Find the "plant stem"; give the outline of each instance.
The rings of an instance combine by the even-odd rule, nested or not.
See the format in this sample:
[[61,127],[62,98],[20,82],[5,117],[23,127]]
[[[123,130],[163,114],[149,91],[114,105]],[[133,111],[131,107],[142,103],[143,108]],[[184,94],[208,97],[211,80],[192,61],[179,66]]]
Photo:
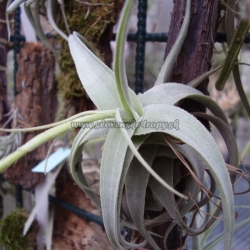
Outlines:
[[[28,153],[32,151],[48,141],[62,134],[63,134],[72,129],[71,125],[72,121],[70,121],[52,128],[45,131],[33,138],[25,144],[17,149],[17,150],[6,157],[4,159],[0,160],[0,172],[4,171],[18,160],[24,156]],[[84,117],[79,118],[73,121],[76,122],[84,123],[87,122],[92,122],[110,117],[105,114],[94,114],[96,115],[92,115]]]

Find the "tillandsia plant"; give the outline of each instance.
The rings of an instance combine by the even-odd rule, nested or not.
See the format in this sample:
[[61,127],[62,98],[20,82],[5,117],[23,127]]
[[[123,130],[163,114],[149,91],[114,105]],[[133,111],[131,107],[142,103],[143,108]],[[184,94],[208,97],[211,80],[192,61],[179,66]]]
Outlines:
[[[127,0],[122,11],[117,34],[114,62],[114,71],[105,66],[92,52],[85,44],[84,38],[75,31],[68,39],[71,54],[74,60],[79,77],[86,91],[96,106],[97,110],[84,112],[60,122],[40,127],[12,131],[30,131],[40,129],[48,129],[37,136],[0,161],[0,170],[4,171],[13,163],[47,141],[60,135],[76,127],[82,127],[72,145],[70,160],[70,165],[73,178],[76,182],[97,206],[101,207],[106,233],[112,245],[118,249],[140,248],[148,244],[155,250],[161,249],[156,242],[155,238],[162,238],[164,243],[170,232],[175,225],[179,225],[187,235],[196,236],[207,230],[216,220],[223,210],[224,234],[224,250],[231,249],[234,219],[234,208],[233,187],[236,174],[241,172],[237,169],[239,163],[237,146],[233,135],[223,112],[213,100],[190,86],[196,86],[206,78],[211,72],[190,82],[189,86],[178,83],[169,83],[165,82],[178,55],[188,30],[190,18],[191,0],[187,0],[184,21],[176,42],[168,56],[158,76],[154,87],[138,96],[129,88],[125,70],[124,49],[129,16],[134,3],[134,0]],[[100,197],[92,190],[85,178],[81,164],[83,147],[86,142],[97,137],[106,137],[101,163],[100,180]],[[207,129],[202,125],[196,117],[201,117],[212,123],[220,132],[227,146],[229,155],[229,163],[226,164],[217,145]],[[213,115],[197,112],[191,114],[179,107],[180,102],[186,98],[192,98],[209,109]],[[128,242],[123,236],[120,230],[122,226],[139,232],[137,237]],[[199,211],[203,211],[205,215],[202,225],[196,229],[193,222]],[[160,235],[155,233],[155,228],[164,225],[165,231]],[[179,181],[185,177],[184,189],[178,190]],[[215,211],[210,212],[210,202],[215,204]],[[189,213],[192,217],[191,222],[183,218]],[[220,195],[214,195],[217,187]],[[209,179],[210,187],[205,184]]]

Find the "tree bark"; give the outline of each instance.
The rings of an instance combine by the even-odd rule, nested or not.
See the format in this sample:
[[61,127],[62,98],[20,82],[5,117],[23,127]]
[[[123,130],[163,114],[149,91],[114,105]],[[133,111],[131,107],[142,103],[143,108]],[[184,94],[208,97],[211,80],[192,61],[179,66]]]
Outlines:
[[[43,47],[39,44],[25,43],[18,56],[18,65],[19,65],[16,77],[17,82],[16,85],[18,94],[15,98],[15,102],[23,121],[31,127],[53,123],[55,119],[57,107],[57,86],[54,73],[55,67],[55,59],[52,53],[48,49]],[[27,156],[16,163],[4,173],[5,179],[15,184],[19,184],[23,187],[29,189],[35,186],[44,179],[44,174],[30,172],[32,168],[41,161],[46,158],[49,147],[52,142],[48,142],[37,149],[26,155]],[[23,133],[23,143],[25,143],[42,131],[34,131],[34,132]]]
[[[181,50],[170,76],[167,82],[176,82],[186,84],[197,77],[208,71],[211,67],[211,61],[217,27],[219,14],[219,0],[192,0],[192,15],[187,36]],[[166,51],[167,56],[176,39],[181,27],[183,21],[185,10],[186,1],[181,1],[175,0],[172,15]],[[168,249],[180,249],[185,243],[182,239],[182,232],[176,226],[169,235],[167,242]],[[185,100],[182,104],[182,108],[190,112],[198,111],[205,112],[205,107],[202,105],[192,100]],[[207,86],[208,84],[208,79],[199,85],[197,89],[208,96]],[[209,123],[201,119],[200,121],[209,129]]]
[[[58,206],[55,206],[55,215],[53,235],[53,241],[52,250],[59,250],[65,249],[69,250],[109,250],[114,250],[109,241],[102,226],[82,218],[71,212]],[[56,196],[61,200],[70,204],[99,216],[101,215],[101,211],[74,182],[67,168],[63,168],[58,177],[56,183]],[[88,167],[85,166],[87,173],[88,171],[87,178],[92,188],[98,193],[99,189],[99,170],[95,162],[88,161]]]
[[3,0],[5,1],[0,2],[0,125],[1,127],[8,118],[6,115],[10,112],[10,105],[8,101],[7,88],[7,81],[6,70],[5,70],[7,66],[7,47],[6,47],[8,39],[7,29],[6,18],[6,8],[7,0]]
[[[192,15],[188,32],[186,39],[173,69],[172,73],[167,81],[170,82],[176,82],[186,84],[197,77],[208,71],[211,67],[211,61],[219,15],[219,0],[214,0],[210,1],[206,0],[201,1],[193,0],[192,3]],[[166,49],[166,55],[169,53],[177,37],[183,21],[185,10],[185,1],[176,1],[174,3],[174,7],[172,15],[167,46]],[[182,105],[182,108],[190,112],[198,111],[205,112],[204,106],[199,104],[195,101],[191,100],[185,100]],[[207,79],[196,88],[208,96],[207,86],[209,84]],[[208,122],[207,122],[202,119],[198,119],[206,126],[208,130],[210,130]]]

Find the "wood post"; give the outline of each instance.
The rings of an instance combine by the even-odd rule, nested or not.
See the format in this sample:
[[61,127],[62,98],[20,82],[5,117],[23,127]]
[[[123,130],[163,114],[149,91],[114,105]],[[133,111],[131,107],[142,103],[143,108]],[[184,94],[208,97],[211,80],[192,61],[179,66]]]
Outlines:
[[[186,39],[170,76],[167,82],[176,82],[185,84],[206,72],[211,68],[211,62],[219,15],[219,0],[213,0],[209,1],[205,0],[192,0],[192,15],[188,32]],[[175,0],[172,15],[166,51],[166,55],[169,53],[177,37],[183,21],[185,10],[185,1],[179,1]],[[167,242],[168,249],[179,249],[183,246],[184,242],[182,242],[182,231],[176,226],[169,235]],[[200,111],[201,112],[205,112],[205,107],[193,100],[185,100],[182,105],[182,108],[190,112]],[[207,95],[208,93],[207,89],[208,79],[199,85],[198,89],[203,93]],[[207,121],[200,119],[200,120],[207,128],[209,130],[209,125]]]
[[[48,49],[43,47],[41,44],[25,43],[18,55],[18,69],[16,77],[17,81],[16,86],[18,94],[15,98],[15,104],[21,116],[23,121],[31,127],[33,127],[53,123],[56,117],[57,105],[57,88],[55,78],[55,59],[52,53]],[[28,154],[24,158],[20,160],[5,172],[4,175],[7,180],[15,184],[19,184],[25,188],[30,188],[35,187],[38,183],[44,179],[44,174],[39,174],[31,172],[32,168],[46,157],[51,142],[47,142],[47,143]],[[34,132],[23,133],[23,144],[38,134],[42,131],[36,131]]]
[[7,48],[8,36],[7,32],[6,15],[6,8],[7,0],[3,0],[0,4],[0,125],[1,127],[8,118],[6,115],[10,112],[10,105],[8,101],[7,88],[7,78],[6,74],[7,64]]

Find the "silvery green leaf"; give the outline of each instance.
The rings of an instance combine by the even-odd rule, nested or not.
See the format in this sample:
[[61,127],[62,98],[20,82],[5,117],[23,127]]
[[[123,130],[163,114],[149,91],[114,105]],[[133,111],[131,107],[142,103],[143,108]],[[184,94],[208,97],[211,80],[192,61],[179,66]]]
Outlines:
[[[202,183],[204,178],[204,173],[203,164],[202,160],[198,153],[191,148],[190,146],[186,145],[178,145],[176,144],[175,146],[178,151],[188,160],[195,172],[198,178]],[[190,188],[185,189],[184,192],[188,191],[191,195],[191,196],[194,200],[190,199],[186,202],[185,206],[180,211],[182,215],[183,216],[190,211],[191,208],[195,205],[194,201],[200,191],[200,189],[197,184],[196,182],[192,181],[193,182]],[[169,150],[169,147],[168,147],[160,145],[159,144],[156,156],[158,157],[161,156],[170,159],[176,159],[177,156],[173,157],[174,153]],[[157,134],[153,137],[151,135],[150,139],[154,138],[151,143],[162,143],[159,136]],[[178,170],[179,169],[177,163],[176,165],[174,165],[175,177],[176,179],[176,170]],[[181,178],[181,176],[175,180],[174,186],[178,183]],[[177,204],[183,200],[180,198],[177,200]],[[156,140],[157,138],[158,136],[158,141]]]
[[[206,224],[206,220],[205,221],[201,228],[197,230],[191,228],[187,226],[183,219],[183,214],[181,214],[177,205],[180,201],[176,202],[175,198],[173,193],[168,190],[165,190],[162,185],[159,184],[155,179],[151,177],[149,181],[149,184],[154,194],[165,208],[168,212],[172,218],[174,223],[176,223],[182,228],[186,231],[187,234],[192,235],[196,235],[204,231]],[[164,178],[164,179],[169,185],[173,186],[174,168],[173,161],[172,159],[168,159],[164,160],[158,158],[154,163],[154,168],[157,173]],[[186,184],[190,187],[191,187],[191,182],[190,182]],[[185,191],[188,192],[188,189],[186,185]],[[206,219],[210,217],[207,214]],[[196,185],[196,189],[196,190],[200,190],[197,187]],[[191,197],[194,199],[197,197]],[[192,206],[188,207],[191,208]]]
[[192,113],[197,117],[200,117],[206,119],[212,123],[217,128],[224,140],[228,150],[229,162],[229,164],[235,167],[238,167],[239,163],[239,159],[238,148],[235,138],[229,126],[223,121],[217,117],[207,114],[199,112]]
[[189,98],[198,101],[209,109],[210,109],[213,114],[221,119],[225,122],[228,123],[226,117],[224,113],[218,105],[218,104],[208,97],[199,91],[189,86],[183,84],[175,83],[168,83],[164,84],[161,84],[154,87],[150,89],[138,97],[144,107],[148,105],[155,104],[166,104],[173,105],[185,98]]
[[[123,135],[125,140],[128,144],[130,149],[131,149],[135,156],[139,161],[147,170],[151,175],[155,178],[167,189],[168,189],[175,194],[184,199],[188,199],[187,197],[173,188],[160,177],[148,164],[143,158],[137,150],[129,135],[127,131],[124,127],[121,127],[120,129]],[[119,109],[117,109],[116,112],[116,118],[118,122],[122,122],[121,114]]]
[[139,119],[139,115],[135,112],[131,99],[131,95],[129,91],[128,83],[126,75],[125,62],[125,44],[129,18],[131,10],[134,4],[134,0],[127,0],[124,4],[121,14],[121,17],[118,26],[118,28],[116,40],[116,47],[114,59],[114,68],[116,84],[121,104],[123,109],[131,112],[136,120],[138,120]]
[[[186,145],[178,145],[176,144],[175,146],[178,151],[188,160],[195,172],[198,178],[203,183],[204,175],[203,163],[200,157],[190,146]],[[158,146],[156,157],[162,157],[170,159],[176,159],[177,157],[172,150],[166,144],[166,142],[163,137],[162,134],[152,134],[144,144],[148,143],[149,144],[157,144]],[[191,195],[192,198],[195,199],[200,191],[200,189],[196,182],[192,181],[191,187],[187,186],[184,190],[184,194],[187,190]],[[181,211],[182,215],[184,215],[195,205],[193,200],[189,199],[184,206]],[[175,175],[175,181],[173,186],[174,186],[178,183],[181,178],[180,173],[178,174],[177,171],[179,171],[179,167],[176,163],[174,166]],[[177,201],[177,204],[183,201],[180,197]],[[180,177],[176,179],[177,175]]]
[[82,171],[82,164],[81,166],[82,158],[82,153],[84,145],[84,143],[91,139],[97,138],[100,137],[106,137],[108,133],[109,129],[101,128],[97,129],[93,128],[94,129],[81,129],[78,133],[74,141],[71,149],[70,160],[70,165],[72,176],[75,181],[79,186],[92,200],[96,205],[100,207],[101,206],[100,201],[100,199],[91,188],[88,183]]
[[[156,155],[156,157],[161,157],[161,156],[169,158],[176,159],[178,158],[174,153],[170,147],[166,146],[158,145],[158,149]],[[154,142],[155,141],[152,141],[152,145]]]
[[[224,217],[224,234],[225,240],[224,249],[230,249],[231,245],[233,230],[233,223],[234,217],[233,208],[234,204],[232,187],[228,172],[223,158],[219,150],[217,145],[212,137],[203,125],[194,117],[185,111],[175,106],[154,104],[155,105],[149,105],[144,108],[144,119],[151,124],[157,122],[173,122],[178,119],[179,123],[178,129],[174,128],[170,129],[166,128],[163,132],[181,140],[182,141],[193,148],[202,158],[210,170],[212,175],[215,180],[220,192],[222,202]],[[154,128],[138,127],[134,135],[140,135],[157,132],[160,132]]]
[[[131,217],[137,229],[140,233],[148,242],[154,249],[160,249],[155,242],[150,234],[146,229],[144,222],[144,213],[146,190],[148,182],[149,177],[149,173],[140,163],[135,157],[131,163],[126,178],[126,193],[128,205],[130,211]],[[148,146],[141,148],[140,152],[142,156],[150,166],[151,166],[155,157],[156,152],[157,148],[157,145],[151,145],[153,146]]]
[[31,4],[35,1],[37,0],[27,0],[25,3],[26,5],[30,5]]
[[[125,178],[130,164],[134,156],[133,152],[129,149],[127,144],[123,137],[120,129],[110,129],[105,142],[102,160],[101,162],[100,187],[101,204],[104,223],[107,235],[112,245],[120,249],[137,248],[143,247],[146,243],[146,240],[139,244],[131,243],[126,241],[121,237],[120,228],[120,217],[121,203],[122,193],[125,181]],[[142,143],[146,140],[148,136],[139,136],[134,139],[135,147],[138,149]],[[124,221],[121,221],[121,223],[129,227],[133,227],[133,225],[130,225]],[[131,137],[134,131],[135,130],[127,130]]]
[[69,35],[69,45],[70,51],[75,63],[77,72],[80,79],[82,83],[84,88],[93,102],[94,102],[98,109],[103,110],[107,110],[116,108],[121,106],[117,90],[115,86],[115,82],[114,73],[98,58],[91,52],[81,40],[80,36],[77,32],[73,32],[73,35]]
[[[14,163],[25,155],[30,152],[52,139],[71,130],[72,126],[72,121],[68,120],[64,122],[64,123],[57,126],[49,129],[38,135],[30,140],[15,151],[0,161],[0,172],[4,171],[5,170]],[[99,120],[106,119],[111,117],[109,112],[107,113],[100,113],[96,112],[96,114],[81,117],[74,120],[74,122],[78,123],[86,123],[93,122],[97,120]],[[19,129],[15,130],[19,132]]]
[[[204,173],[203,162],[200,156],[194,149],[187,145],[175,145],[176,149],[189,161],[197,176],[200,181],[203,182],[204,178]],[[184,207],[180,211],[183,217],[187,212],[189,212],[191,209],[195,204],[194,200],[190,199],[189,200]],[[200,191],[200,187],[196,187],[198,186],[196,182],[191,188],[190,193],[192,198],[195,199]]]
[[7,12],[11,13],[9,12],[14,12],[22,3],[26,1],[27,0],[16,0],[12,2],[7,9]]
[[[120,213],[119,211],[121,210],[122,196],[126,179],[127,173],[132,161],[134,157],[133,151],[129,149],[131,148],[128,148],[126,153],[121,177],[119,186],[117,210],[118,211],[117,216],[118,221],[120,218]],[[140,149],[139,148],[145,141],[149,136],[147,135],[142,135],[144,136],[139,136],[133,137],[133,142],[135,146],[136,149]],[[147,241],[145,240],[141,243],[137,244],[133,243],[129,243],[122,238],[120,236],[120,239],[122,243],[125,247],[136,248],[136,249],[139,248],[144,247]],[[121,223],[123,225],[134,230],[138,230],[137,229],[134,224],[130,223],[127,221],[122,220]],[[118,230],[118,232],[117,231],[119,237],[120,235]]]
[[[43,30],[43,29],[40,18],[40,12],[39,14],[40,9],[40,5],[44,4],[42,3],[44,2],[40,0],[36,0],[34,4],[34,13],[33,18],[35,25],[35,29],[36,33],[39,38],[48,49],[52,51],[56,59],[58,56],[57,52],[54,48],[50,42],[48,38],[45,34]],[[29,5],[25,7],[27,7],[28,10],[30,7],[30,5]]]
[[[98,120],[111,118],[115,117],[115,110],[107,110],[103,111],[94,110],[90,111],[86,111],[79,113],[61,121],[45,125],[28,128],[20,128],[6,129],[0,128],[0,131],[7,132],[28,132],[42,130],[51,128],[60,125],[64,124],[68,122],[72,122],[71,125],[72,128],[82,127],[82,124],[85,123],[94,122]],[[124,111],[122,115],[123,119],[127,120],[128,118],[129,122],[132,116],[128,114],[129,113]],[[102,118],[100,117],[96,119],[94,118],[96,114],[101,114],[105,115]],[[78,118],[82,118],[88,116],[89,116],[86,121],[82,121],[82,122],[78,120]],[[87,120],[92,116],[93,119]],[[79,125],[78,126],[78,121],[79,121]]]
[[[69,37],[69,43],[70,51],[75,63],[77,72],[80,79],[82,83],[84,88],[93,102],[94,102],[98,109],[103,110],[110,110],[122,107],[116,85],[115,77],[113,71],[106,66],[103,62],[92,53],[82,41],[80,36],[76,31],[71,35]],[[140,104],[138,99],[133,91],[129,89],[133,106],[138,114],[141,115],[143,110]]]
[[[157,212],[161,212],[163,208],[163,207],[160,203],[154,196],[153,194],[146,194],[145,201],[145,210],[153,211]],[[145,226],[145,223],[144,224]]]
[[54,15],[53,15],[55,4],[55,0],[47,0],[47,9],[46,7],[47,12],[47,16],[49,21],[51,25],[57,33],[67,41],[68,41],[68,37],[57,25],[54,19]]
[[[119,224],[117,215],[118,211],[118,199],[120,180],[122,176],[123,166],[128,145],[119,129],[111,129],[108,134],[104,145],[104,149],[101,164],[100,183],[100,187],[101,205],[103,217],[104,224],[107,235],[112,245],[117,248],[123,249],[118,236],[118,232],[119,228],[117,228]],[[131,128],[128,132],[130,137],[132,137],[134,131]]]
[[[140,117],[141,116],[143,115],[143,107],[140,101],[138,96],[130,89],[129,90],[130,94],[132,103],[134,109]],[[135,115],[134,117],[136,118]]]

